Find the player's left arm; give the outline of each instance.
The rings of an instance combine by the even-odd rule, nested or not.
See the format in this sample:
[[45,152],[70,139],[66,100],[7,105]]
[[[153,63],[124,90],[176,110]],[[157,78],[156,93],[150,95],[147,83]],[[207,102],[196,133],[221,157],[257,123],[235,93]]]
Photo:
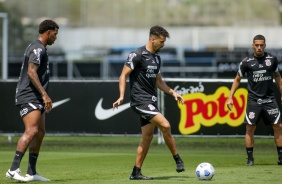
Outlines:
[[173,96],[177,102],[178,101],[181,102],[183,105],[184,101],[184,100],[181,95],[176,92],[168,86],[167,85],[163,80],[160,73],[158,73],[156,79],[156,84],[157,88],[158,88],[162,91]]
[[44,100],[45,109],[47,112],[51,111],[52,107],[52,101],[45,90],[40,82],[37,72],[39,65],[31,62],[28,65],[28,70],[27,74],[30,80],[33,85],[39,92],[42,96],[43,102]]
[[282,95],[282,81],[281,76],[279,71],[275,71],[274,74],[274,76],[275,82],[279,90],[281,95]]

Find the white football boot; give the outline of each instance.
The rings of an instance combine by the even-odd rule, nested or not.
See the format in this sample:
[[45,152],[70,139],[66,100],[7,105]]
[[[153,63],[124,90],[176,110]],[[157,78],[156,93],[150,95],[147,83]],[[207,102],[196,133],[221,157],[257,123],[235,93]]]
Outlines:
[[27,181],[25,177],[21,175],[21,172],[19,168],[13,171],[10,171],[10,168],[6,173],[6,177],[12,179],[19,181],[25,182]]
[[37,172],[35,175],[32,175],[26,174],[25,179],[26,177],[26,181],[50,181],[50,179],[44,177],[39,175]]

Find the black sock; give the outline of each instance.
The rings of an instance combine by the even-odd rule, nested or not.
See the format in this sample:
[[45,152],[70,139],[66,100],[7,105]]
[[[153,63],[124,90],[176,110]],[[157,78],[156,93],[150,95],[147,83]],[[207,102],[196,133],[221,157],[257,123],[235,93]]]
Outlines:
[[246,148],[247,155],[249,160],[254,160],[253,155],[253,147],[249,148]]
[[277,147],[278,157],[279,160],[282,160],[282,147]]
[[10,169],[12,171],[16,170],[16,169],[20,168],[20,164],[22,159],[24,155],[25,154],[19,151],[16,151],[15,154],[14,159],[12,163],[12,165]]
[[180,154],[177,154],[173,156],[174,159],[176,163],[183,162],[179,155]]
[[36,170],[36,166],[38,155],[38,153],[29,153],[29,160],[28,165],[27,174],[31,175],[35,175],[37,173]]
[[141,168],[139,168],[135,166],[133,168],[132,175],[135,176],[141,173]]

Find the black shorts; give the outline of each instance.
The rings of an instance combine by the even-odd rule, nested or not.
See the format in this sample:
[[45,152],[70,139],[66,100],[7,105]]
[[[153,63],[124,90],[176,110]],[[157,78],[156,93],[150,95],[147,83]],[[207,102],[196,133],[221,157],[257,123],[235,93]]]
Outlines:
[[131,107],[136,113],[140,115],[140,119],[141,127],[142,127],[150,123],[150,120],[159,113],[159,108],[158,110],[157,104],[141,104],[143,105],[133,106]]
[[22,118],[29,113],[35,110],[40,110],[42,115],[45,112],[44,105],[43,103],[37,103],[33,102],[31,103],[22,104],[18,106],[20,110],[20,115]]
[[260,118],[261,117],[264,122],[265,125],[271,125],[281,123],[280,115],[281,117],[280,109],[274,99],[262,101],[260,99],[256,101],[249,100],[248,103],[246,111],[245,122],[246,124],[255,125],[257,124]]

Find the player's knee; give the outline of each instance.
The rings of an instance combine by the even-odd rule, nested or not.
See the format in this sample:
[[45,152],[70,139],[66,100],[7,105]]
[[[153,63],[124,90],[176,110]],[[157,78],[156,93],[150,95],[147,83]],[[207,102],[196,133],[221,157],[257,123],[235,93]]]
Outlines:
[[40,130],[38,133],[39,136],[44,137],[46,132],[44,131],[46,130]]
[[272,126],[274,131],[278,133],[282,134],[282,128],[281,124],[276,124]]
[[253,134],[256,128],[256,126],[248,125],[246,127],[246,133],[252,134],[252,132]]
[[171,127],[169,123],[167,123],[161,127],[161,130],[163,134],[167,134],[171,132]]
[[33,137],[37,134],[38,134],[38,128],[36,127],[31,127],[33,128],[29,128],[25,131],[27,135]]

